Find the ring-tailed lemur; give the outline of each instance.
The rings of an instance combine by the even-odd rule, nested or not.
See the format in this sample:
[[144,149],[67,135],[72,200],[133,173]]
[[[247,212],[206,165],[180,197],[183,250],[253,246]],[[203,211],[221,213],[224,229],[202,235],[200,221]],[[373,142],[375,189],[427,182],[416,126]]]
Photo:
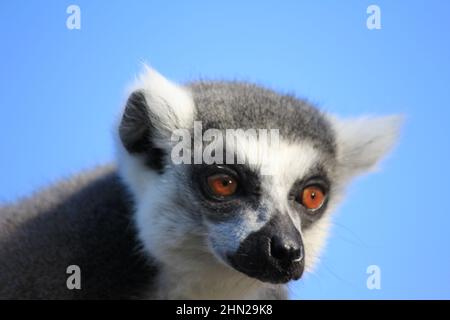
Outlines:
[[[117,166],[102,167],[61,182],[15,204],[2,206],[0,214],[0,298],[112,299],[219,298],[287,298],[285,284],[300,277],[314,266],[326,238],[330,222],[330,213],[339,201],[345,186],[352,178],[373,168],[381,157],[391,148],[396,138],[399,122],[396,116],[342,120],[319,111],[308,102],[247,83],[235,82],[196,82],[182,87],[174,84],[148,68],[139,79],[127,102],[117,130]],[[273,146],[258,140],[250,144],[236,144],[233,155],[242,155],[255,161],[242,163],[177,164],[173,162],[174,132],[180,128],[193,132],[193,121],[201,121],[203,133],[212,128],[217,130],[262,128],[279,130],[279,143]],[[81,290],[68,290],[66,269],[71,265],[79,266],[81,273]],[[262,161],[270,168],[270,174],[261,174]],[[267,151],[263,157],[256,156],[263,148]]]

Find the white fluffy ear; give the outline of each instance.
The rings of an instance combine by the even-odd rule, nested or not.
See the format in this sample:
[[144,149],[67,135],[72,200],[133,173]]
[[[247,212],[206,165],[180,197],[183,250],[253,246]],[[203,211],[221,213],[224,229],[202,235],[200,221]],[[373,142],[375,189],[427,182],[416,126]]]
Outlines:
[[376,168],[377,163],[393,148],[398,136],[400,127],[403,121],[403,117],[398,115],[393,116],[375,117],[364,117],[353,119],[340,119],[332,117],[331,121],[334,127],[337,138],[337,143],[338,161],[342,175],[347,178],[370,171]]
[[192,123],[194,108],[194,103],[190,92],[185,88],[179,86],[165,78],[155,70],[144,64],[144,70],[138,78],[133,87],[133,91],[139,91],[144,94],[148,109],[148,114],[154,126],[171,131],[178,128],[192,127]]
[[150,149],[160,148],[166,144],[170,139],[171,133],[177,129],[192,127],[192,123],[194,115],[194,103],[189,91],[171,82],[154,70],[145,65],[145,71],[140,75],[135,83],[132,87],[132,91],[124,109],[119,128],[119,134],[122,143],[129,153],[148,153]]

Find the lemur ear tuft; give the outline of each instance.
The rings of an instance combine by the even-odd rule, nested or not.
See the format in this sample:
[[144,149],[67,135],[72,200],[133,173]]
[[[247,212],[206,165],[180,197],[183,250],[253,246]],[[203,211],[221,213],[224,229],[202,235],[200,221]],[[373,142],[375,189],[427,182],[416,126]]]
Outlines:
[[400,128],[403,121],[403,116],[393,115],[394,116],[372,117],[364,117],[353,119],[346,119],[344,120],[333,117],[331,121],[335,130],[337,139],[336,138],[338,157],[338,161],[341,173],[345,177],[349,178],[375,169],[380,160],[393,148],[398,138]]
[[135,91],[129,97],[125,108],[119,128],[119,136],[124,146],[129,153],[142,153],[149,147],[151,127],[150,119],[148,113],[148,107],[143,92],[139,91]]
[[152,167],[160,168],[163,164],[157,162],[161,160],[169,145],[171,134],[175,129],[188,128],[192,126],[194,110],[194,104],[190,94],[187,90],[174,84],[152,69],[145,67],[145,71],[137,80],[134,86],[134,89],[127,101],[119,127],[119,133],[120,139],[123,145],[128,152],[133,155],[146,155],[146,160],[152,164]]

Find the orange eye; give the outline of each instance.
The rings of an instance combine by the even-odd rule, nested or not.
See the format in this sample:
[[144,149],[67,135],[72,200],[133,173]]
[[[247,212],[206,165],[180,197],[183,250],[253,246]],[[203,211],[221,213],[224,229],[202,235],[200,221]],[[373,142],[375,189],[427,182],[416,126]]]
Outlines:
[[311,186],[304,189],[303,189],[301,197],[301,203],[308,209],[313,210],[318,209],[323,205],[325,198],[325,196],[321,188],[320,188],[316,186]]
[[225,174],[215,174],[208,177],[207,180],[208,185],[215,196],[225,197],[233,195],[236,191],[237,187],[237,181],[232,176]]

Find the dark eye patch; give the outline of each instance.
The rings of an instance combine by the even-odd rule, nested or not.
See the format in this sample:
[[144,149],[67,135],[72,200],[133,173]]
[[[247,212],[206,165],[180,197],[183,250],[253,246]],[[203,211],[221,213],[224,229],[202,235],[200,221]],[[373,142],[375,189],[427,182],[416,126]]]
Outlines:
[[[239,208],[248,207],[257,208],[260,200],[261,193],[260,180],[259,175],[245,165],[237,164],[230,165],[222,164],[213,164],[211,165],[201,164],[192,166],[192,177],[193,185],[197,191],[197,196],[201,204],[207,209],[218,215],[228,215]],[[232,196],[224,198],[218,198],[211,195],[208,189],[207,181],[210,176],[215,174],[226,174],[232,176],[238,182],[238,188]]]

